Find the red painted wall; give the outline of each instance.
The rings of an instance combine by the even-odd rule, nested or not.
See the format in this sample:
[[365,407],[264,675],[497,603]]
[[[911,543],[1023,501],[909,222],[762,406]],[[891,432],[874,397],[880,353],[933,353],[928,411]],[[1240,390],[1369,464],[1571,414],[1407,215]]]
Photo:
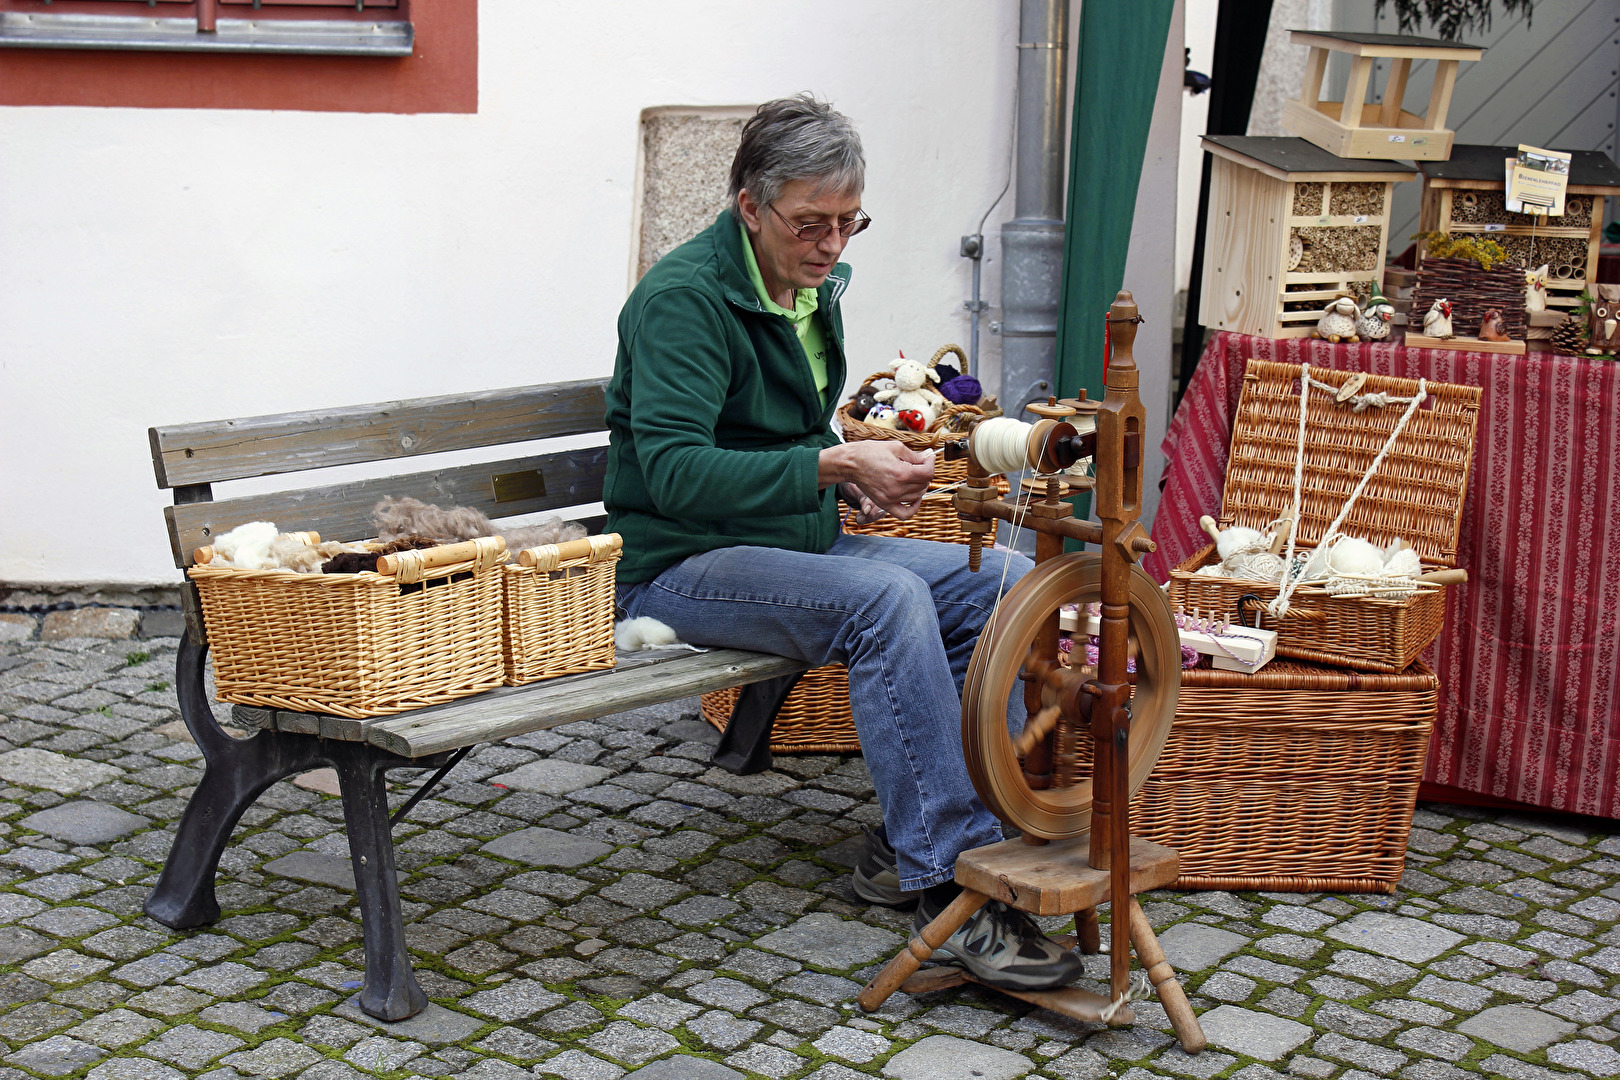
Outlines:
[[0,105],[242,109],[406,113],[476,113],[478,102],[477,0],[416,0],[410,11],[415,30],[415,48],[410,58],[219,55],[180,53],[0,48]]

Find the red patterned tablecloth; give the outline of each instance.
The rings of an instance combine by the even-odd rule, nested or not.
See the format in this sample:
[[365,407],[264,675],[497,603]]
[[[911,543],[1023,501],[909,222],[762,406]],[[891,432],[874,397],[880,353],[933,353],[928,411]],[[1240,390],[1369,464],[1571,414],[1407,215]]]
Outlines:
[[1253,358],[1481,386],[1484,390],[1473,465],[1461,525],[1458,563],[1470,572],[1466,586],[1449,588],[1445,632],[1425,657],[1441,678],[1440,707],[1424,780],[1492,797],[1570,812],[1620,818],[1620,545],[1620,362],[1542,354],[1521,357],[1379,344],[1336,345],[1308,339],[1278,340],[1219,332],[1209,343],[1163,444],[1168,463],[1152,535],[1160,548],[1145,564],[1158,581],[1206,542],[1196,523],[1201,514],[1218,515],[1232,427],[1246,360]]

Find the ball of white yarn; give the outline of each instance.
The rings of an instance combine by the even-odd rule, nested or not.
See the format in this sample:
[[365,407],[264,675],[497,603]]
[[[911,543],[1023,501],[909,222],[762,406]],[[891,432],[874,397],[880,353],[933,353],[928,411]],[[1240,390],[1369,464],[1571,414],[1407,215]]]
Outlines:
[[1335,545],[1329,558],[1329,564],[1334,572],[1340,574],[1370,576],[1382,573],[1385,565],[1383,552],[1368,541],[1346,536]]
[[1415,578],[1423,572],[1420,557],[1415,550],[1406,547],[1390,556],[1386,561],[1382,572],[1386,575],[1394,575]]
[[1221,531],[1217,543],[1217,552],[1223,561],[1229,559],[1233,556],[1253,550],[1265,548],[1264,539],[1258,530],[1241,526],[1234,526]]

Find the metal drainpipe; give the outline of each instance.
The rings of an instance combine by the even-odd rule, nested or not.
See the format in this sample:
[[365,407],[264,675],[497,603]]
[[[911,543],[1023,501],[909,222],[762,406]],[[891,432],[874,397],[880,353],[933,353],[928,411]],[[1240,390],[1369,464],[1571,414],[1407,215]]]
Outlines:
[[1000,402],[1007,416],[1019,417],[1026,403],[1058,392],[1055,388],[1055,336],[1061,288],[1064,236],[1066,51],[1068,0],[1021,0],[1017,79],[1016,186],[1014,217],[1002,226],[1002,372]]

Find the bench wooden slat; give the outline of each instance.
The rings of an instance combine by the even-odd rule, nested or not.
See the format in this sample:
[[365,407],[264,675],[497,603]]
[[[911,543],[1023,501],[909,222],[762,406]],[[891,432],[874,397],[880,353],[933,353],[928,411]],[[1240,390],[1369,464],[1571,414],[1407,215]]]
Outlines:
[[605,427],[605,378],[319,410],[150,428],[149,437],[158,487],[163,488],[207,483],[599,431]]
[[737,650],[716,649],[702,654],[689,654],[637,667],[624,666],[608,671],[492,691],[458,702],[365,722],[366,738],[373,744],[405,757],[418,757],[680,699],[808,669],[804,662],[774,655]]
[[[600,501],[608,451],[604,446],[537,456],[225,500],[184,504],[164,508],[177,568],[189,566],[192,552],[238,525],[257,520],[272,521],[284,530],[316,530],[326,539],[350,541],[373,536],[372,508],[383,496],[412,496],[430,503],[476,508],[492,517],[510,517]],[[497,501],[493,476],[526,473],[537,470],[544,479],[544,494]]]

